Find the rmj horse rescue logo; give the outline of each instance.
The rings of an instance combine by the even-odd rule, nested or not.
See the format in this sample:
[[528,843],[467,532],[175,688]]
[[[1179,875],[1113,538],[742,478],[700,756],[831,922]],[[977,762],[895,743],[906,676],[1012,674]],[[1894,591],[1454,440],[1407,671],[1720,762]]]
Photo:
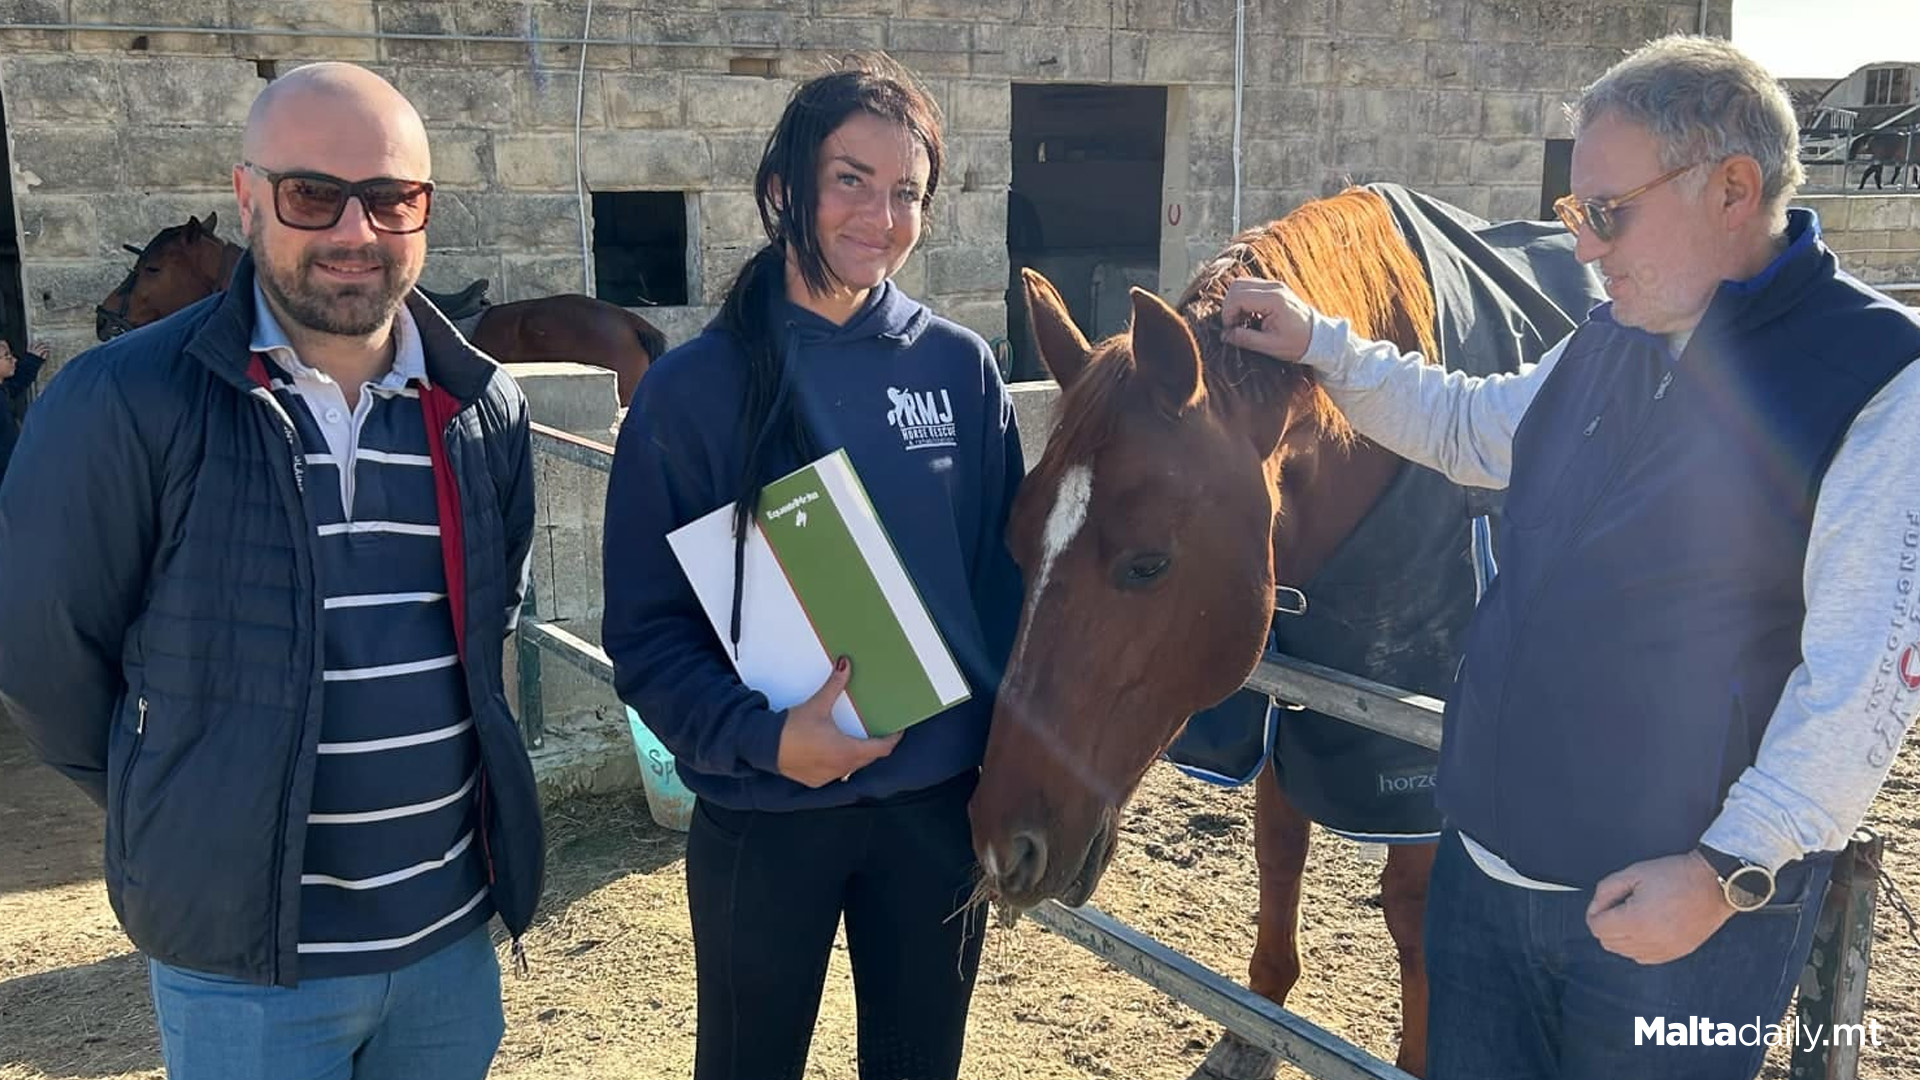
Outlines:
[[898,429],[906,450],[919,450],[957,446],[953,409],[947,389],[919,392],[888,387],[886,393],[893,406],[886,415],[886,423]]

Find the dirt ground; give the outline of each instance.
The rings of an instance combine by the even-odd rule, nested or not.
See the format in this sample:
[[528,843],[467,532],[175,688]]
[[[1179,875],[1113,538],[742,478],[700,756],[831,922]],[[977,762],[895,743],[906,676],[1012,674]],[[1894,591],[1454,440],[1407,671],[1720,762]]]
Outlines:
[[[531,976],[506,978],[508,1033],[492,1074],[504,1080],[685,1077],[690,1074],[694,1020],[692,966],[681,870],[683,837],[653,825],[638,794],[578,801],[551,810],[551,881],[542,917],[526,939]],[[0,723],[0,1079],[160,1077],[161,1073],[143,966],[117,928],[100,882],[100,814],[60,777],[29,762],[17,732]],[[1072,1077],[1178,1080],[1188,1075],[1218,1033],[1219,1027],[1028,922],[990,932],[973,1010],[965,1075],[983,1080],[1047,1080]],[[1217,970],[1242,978],[1255,933],[1250,793],[1218,791],[1157,768],[1127,816],[1121,852],[1094,903]],[[1303,917],[1304,977],[1290,1004],[1294,1009],[1391,1060],[1397,1035],[1397,988],[1390,943],[1376,907],[1379,864],[1363,861],[1355,845],[1318,834]],[[1859,1075],[1870,1080],[1920,1077],[1920,955],[1893,903],[1880,905],[1866,1015],[1880,1022],[1882,1045],[1865,1050]],[[1920,895],[1920,770],[1908,752],[1875,807],[1871,823],[1887,837],[1890,874],[1908,897]],[[853,1078],[853,1005],[845,954],[837,954],[813,1049],[809,1078]],[[1785,1077],[1777,1060],[1767,1076]]]

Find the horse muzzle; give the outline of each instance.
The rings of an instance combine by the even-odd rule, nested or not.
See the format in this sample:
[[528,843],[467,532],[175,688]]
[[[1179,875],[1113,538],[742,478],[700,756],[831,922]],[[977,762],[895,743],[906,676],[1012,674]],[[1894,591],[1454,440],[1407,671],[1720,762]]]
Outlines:
[[95,310],[96,316],[96,339],[103,342],[131,331],[136,328],[123,314],[112,311],[105,307],[97,305]]
[[1004,843],[984,842],[978,852],[984,880],[994,898],[1005,907],[1021,912],[1052,898],[1075,908],[1089,900],[1113,857],[1117,844],[1117,813],[1110,808],[1102,812],[1090,837],[1082,844],[1064,847],[1041,829],[1018,829]]

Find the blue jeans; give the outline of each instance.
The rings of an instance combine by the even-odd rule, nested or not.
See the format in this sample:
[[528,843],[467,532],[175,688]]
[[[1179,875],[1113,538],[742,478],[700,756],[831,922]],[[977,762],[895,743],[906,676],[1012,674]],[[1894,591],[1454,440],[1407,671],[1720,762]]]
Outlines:
[[411,965],[386,974],[306,980],[294,989],[266,986],[181,969],[149,960],[150,980],[167,1074],[173,1080],[399,1080],[479,1080],[486,1075],[504,1029],[498,960],[485,927]]
[[[1430,883],[1425,942],[1430,992],[1429,1080],[1751,1080],[1763,1064],[1768,1026],[1779,1021],[1805,963],[1831,867],[1831,855],[1805,860],[1783,871],[1776,900],[1760,911],[1736,915],[1691,955],[1665,964],[1645,966],[1602,949],[1584,919],[1592,891],[1548,892],[1520,888],[1494,880],[1479,869],[1451,829],[1441,841]],[[1753,1045],[1712,1046],[1660,1045],[1648,1034],[1636,1039],[1636,1022],[1688,1025],[1695,1016],[1751,1031]]]

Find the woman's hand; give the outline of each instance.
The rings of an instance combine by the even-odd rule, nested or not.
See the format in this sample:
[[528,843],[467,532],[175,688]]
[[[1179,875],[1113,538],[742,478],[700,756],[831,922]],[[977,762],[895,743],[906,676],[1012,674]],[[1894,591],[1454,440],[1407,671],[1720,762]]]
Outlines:
[[789,709],[780,738],[778,753],[779,773],[812,789],[849,778],[854,772],[891,753],[900,738],[900,732],[881,738],[856,739],[839,730],[831,717],[833,704],[845,690],[851,675],[851,662],[842,656],[819,691],[804,702]]

